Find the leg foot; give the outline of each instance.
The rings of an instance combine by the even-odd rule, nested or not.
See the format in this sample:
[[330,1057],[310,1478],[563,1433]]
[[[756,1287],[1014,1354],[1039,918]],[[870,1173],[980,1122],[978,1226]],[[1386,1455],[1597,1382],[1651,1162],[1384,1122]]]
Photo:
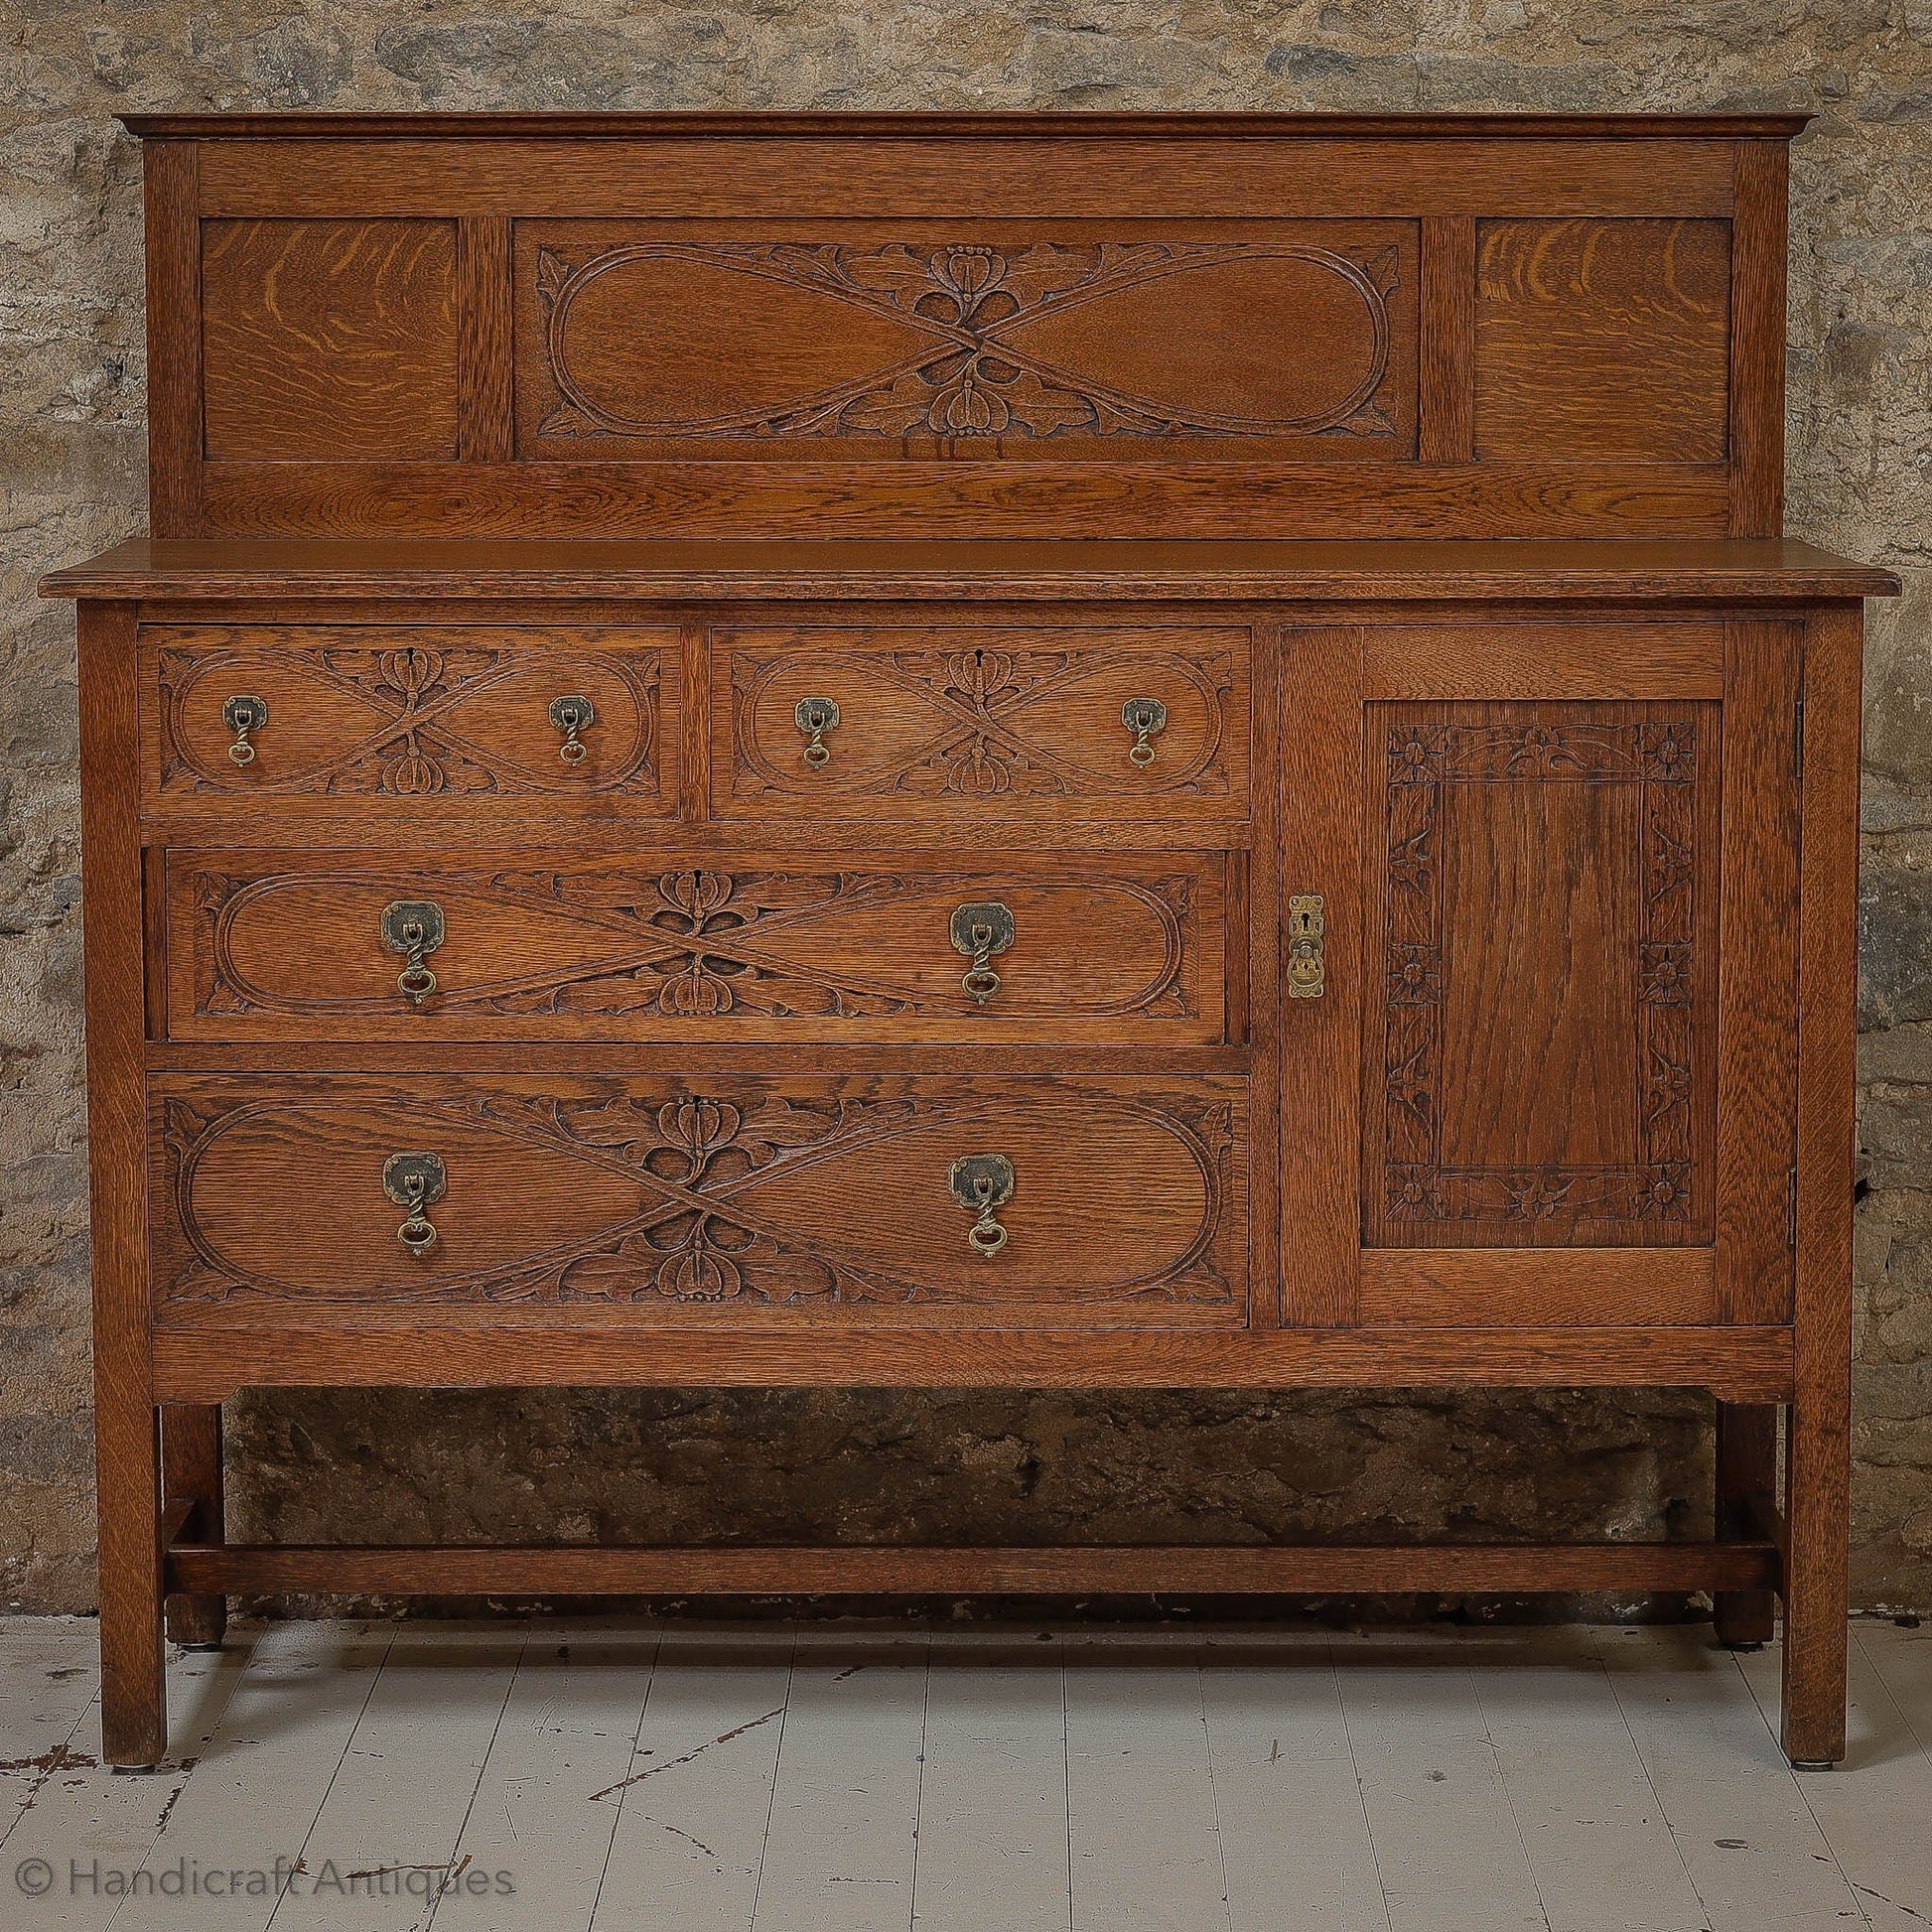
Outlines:
[[159,1763],[113,1763],[108,1767],[114,1775],[152,1775],[160,1769]]
[[1835,1761],[1830,1759],[1806,1759],[1793,1758],[1789,1760],[1794,1771],[1809,1772],[1827,1772],[1836,1768]]
[[1807,1768],[1841,1759],[1846,1751],[1849,1589],[1848,1563],[1849,1475],[1849,1404],[1831,1387],[1809,1401],[1803,1388],[1789,1412],[1786,1433],[1786,1499],[1787,1551],[1782,1587],[1784,1606],[1781,1739],[1788,1759]]
[[102,1762],[115,1766],[153,1767],[166,1753],[166,1697],[160,1548],[159,1412],[150,1406],[118,1402],[103,1388],[97,1398]]

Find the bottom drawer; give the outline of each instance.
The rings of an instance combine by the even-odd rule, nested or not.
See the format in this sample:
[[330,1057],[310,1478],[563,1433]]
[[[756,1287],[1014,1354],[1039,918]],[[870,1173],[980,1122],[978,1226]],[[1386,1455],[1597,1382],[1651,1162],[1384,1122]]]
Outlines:
[[154,1292],[158,1324],[277,1304],[333,1307],[604,1304],[652,1319],[758,1318],[761,1311],[846,1311],[859,1320],[902,1311],[1039,1311],[1058,1327],[1090,1318],[1244,1322],[1247,1304],[1247,1091],[1241,1079],[1126,1077],[586,1078],[427,1076],[158,1076],[150,1085]]

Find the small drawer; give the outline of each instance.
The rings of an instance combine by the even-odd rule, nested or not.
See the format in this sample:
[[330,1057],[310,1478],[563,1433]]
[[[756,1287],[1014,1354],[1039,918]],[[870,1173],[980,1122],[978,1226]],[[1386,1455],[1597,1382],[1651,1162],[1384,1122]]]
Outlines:
[[743,1040],[1094,1040],[1217,1043],[1228,1034],[1228,854],[1111,854],[961,867],[958,854],[891,859],[762,854],[728,861],[534,859],[526,852],[427,857],[414,852],[173,851],[166,873],[169,1036],[185,1040],[328,1038]]
[[572,799],[621,801],[625,812],[675,812],[679,639],[669,627],[451,627],[277,624],[145,625],[140,633],[145,792],[151,801],[211,805],[276,800],[534,801]]
[[158,1076],[150,1085],[154,1290],[160,1324],[269,1312],[276,1307],[605,1308],[640,1321],[742,1318],[800,1311],[865,1319],[949,1311],[966,1321],[1030,1311],[1051,1325],[1140,1317],[1150,1326],[1245,1320],[1247,1096],[1232,1078],[773,1078],[726,1075],[701,1083],[658,1079],[430,1075],[398,1080],[365,1076]]
[[962,815],[1244,817],[1249,809],[1250,636],[1246,628],[827,629],[770,627],[720,629],[712,635],[712,810],[720,817],[846,818],[958,822]]

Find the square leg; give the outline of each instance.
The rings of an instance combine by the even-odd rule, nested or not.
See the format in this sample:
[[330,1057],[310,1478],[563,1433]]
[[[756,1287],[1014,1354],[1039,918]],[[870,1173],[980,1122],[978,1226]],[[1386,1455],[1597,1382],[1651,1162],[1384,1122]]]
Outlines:
[[1830,1394],[1807,1401],[1802,1389],[1787,1419],[1785,1503],[1787,1555],[1784,1571],[1784,1638],[1781,1739],[1786,1755],[1797,1768],[1826,1768],[1844,1757],[1846,1747],[1849,1591],[1848,1539],[1850,1468],[1847,1405]]
[[[162,1412],[163,1494],[169,1502],[185,1501],[193,1504],[186,1533],[195,1540],[217,1543],[223,1536],[222,1413],[219,1405],[169,1405]],[[226,1598],[216,1595],[176,1593],[166,1599],[166,1627],[168,1639],[189,1649],[219,1649],[225,1632]]]
[[[1720,1541],[1740,1541],[1753,1539],[1776,1506],[1777,1407],[1773,1405],[1719,1402],[1717,1417],[1716,1529]],[[1717,1592],[1714,1617],[1718,1641],[1734,1648],[1756,1647],[1771,1641],[1775,1625],[1775,1593],[1769,1589]]]
[[159,1763],[166,1751],[167,1725],[163,1622],[159,1412],[147,1403],[123,1404],[97,1385],[97,1454],[102,1729],[102,1761],[117,1768],[149,1768]]

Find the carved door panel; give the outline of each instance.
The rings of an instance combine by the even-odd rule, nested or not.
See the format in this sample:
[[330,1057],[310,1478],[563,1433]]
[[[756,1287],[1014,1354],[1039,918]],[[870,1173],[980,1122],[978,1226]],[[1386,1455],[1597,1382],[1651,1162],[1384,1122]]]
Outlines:
[[1511,702],[1372,706],[1369,741],[1382,765],[1369,899],[1375,928],[1367,1006],[1376,1098],[1365,1108],[1375,1149],[1367,1174],[1367,1240],[1388,1247],[1708,1245],[1714,1237],[1721,708],[1713,702],[1572,703]]
[[156,1298],[162,1322],[276,1306],[604,1309],[640,1321],[746,1320],[768,1314],[979,1320],[1033,1311],[1042,1325],[1237,1325],[1246,1319],[1246,1085],[1224,1078],[774,1078],[722,1074],[702,1084],[656,1078],[415,1075],[401,1084],[366,1076],[288,1079],[165,1076],[150,1091]]
[[713,637],[713,809],[723,816],[895,816],[950,821],[1001,813],[1140,809],[1167,815],[1241,817],[1247,812],[1250,643],[1247,628],[944,628],[928,626],[846,630],[779,627],[718,631]]
[[622,797],[625,811],[674,811],[678,635],[674,629],[199,624],[146,626],[142,631],[145,787],[151,797],[218,800],[386,798],[441,799]]
[[[1594,1325],[1785,1319],[1789,1305],[1795,969],[1797,630],[1773,623],[1573,621],[1412,626],[1291,633],[1286,680],[1341,712],[1353,684],[1355,725],[1343,754],[1288,747],[1361,801],[1354,827],[1343,825],[1311,767],[1288,772],[1286,890],[1301,876],[1360,879],[1359,902],[1343,890],[1327,905],[1330,992],[1341,960],[1358,959],[1359,983],[1319,1030],[1284,1001],[1285,1126],[1352,1118],[1362,1157],[1355,1280],[1336,1275],[1334,1238],[1305,1293],[1299,1318],[1403,1325]],[[1352,1106],[1320,1086],[1329,1077],[1356,1082]],[[1295,1241],[1293,1173],[1285,1192],[1285,1240]]]
[[1219,1041],[1226,1035],[1226,854],[1178,853],[961,865],[965,852],[881,859],[745,853],[725,867],[660,853],[648,863],[565,858],[546,865],[512,853],[196,851],[169,855],[169,1036],[182,1039],[377,1038],[876,1039]]

